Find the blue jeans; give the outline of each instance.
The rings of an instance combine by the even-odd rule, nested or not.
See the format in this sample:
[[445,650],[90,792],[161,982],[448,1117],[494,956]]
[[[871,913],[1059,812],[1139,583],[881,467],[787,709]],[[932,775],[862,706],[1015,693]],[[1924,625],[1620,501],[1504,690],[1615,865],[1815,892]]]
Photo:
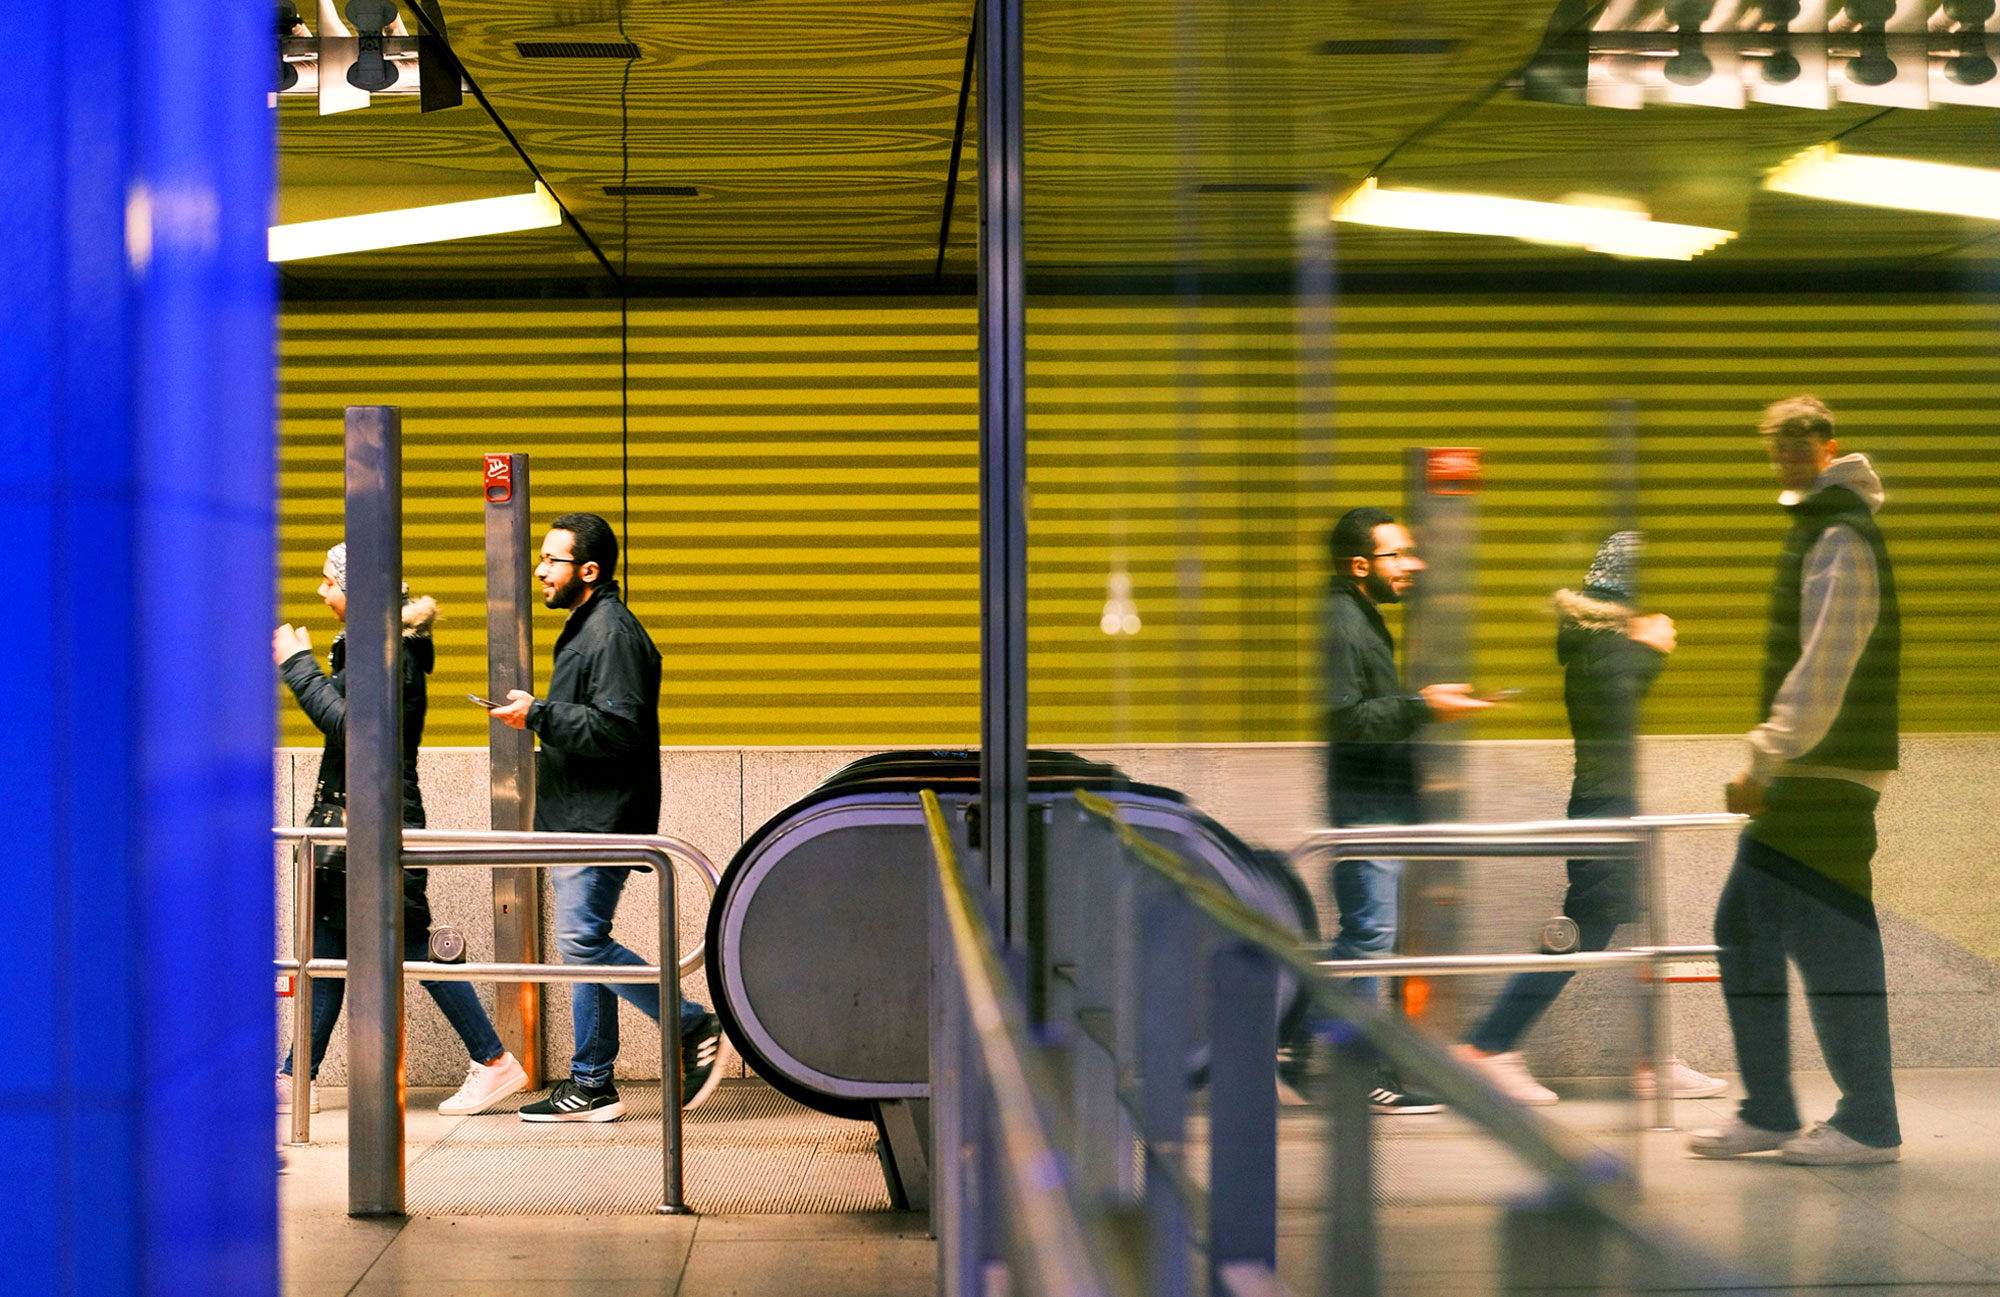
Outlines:
[[[1492,1007],[1467,1037],[1467,1042],[1485,1054],[1512,1052],[1519,1039],[1555,1000],[1574,974],[1571,970],[1553,970],[1545,972],[1523,972],[1510,978]],[[1579,923],[1579,951],[1593,952],[1607,950],[1618,925],[1614,923]]]
[[[505,1050],[471,985],[464,982],[425,982],[420,983],[461,1039],[473,1061],[486,1063],[497,1059]],[[316,1078],[344,1001],[346,979],[330,978],[313,980],[310,1032],[312,1076]],[[346,957],[346,930],[323,920],[314,923],[313,957],[331,959]],[[406,961],[430,960],[428,922],[414,921],[412,913],[406,909],[404,955]],[[287,1076],[293,1071],[293,1061],[289,1051],[281,1070]]]
[[[1394,953],[1398,932],[1398,895],[1403,866],[1401,861],[1347,860],[1337,861],[1333,869],[1333,890],[1339,914],[1339,928],[1330,950],[1333,959],[1384,958]],[[1372,1003],[1380,996],[1377,978],[1354,978],[1349,984],[1355,994]]]
[[1901,1143],[1892,1069],[1883,947],[1873,901],[1828,880],[1827,876],[1745,833],[1718,904],[1715,924],[1723,993],[1746,1096],[1739,1115],[1748,1126],[1785,1133],[1801,1127],[1791,1079],[1787,960],[1797,963],[1819,1049],[1842,1096],[1829,1123],[1854,1141],[1884,1148]]
[[[551,870],[556,909],[557,948],[565,964],[643,965],[648,962],[610,936],[615,911],[631,869],[625,866],[561,866]],[[571,990],[575,1047],[571,1076],[576,1083],[596,1088],[610,1083],[619,1047],[616,997],[623,997],[656,1022],[660,1020],[660,999],[657,986],[637,983],[574,984]],[[700,1006],[681,997],[679,1013],[681,1034],[687,1034],[706,1013]]]

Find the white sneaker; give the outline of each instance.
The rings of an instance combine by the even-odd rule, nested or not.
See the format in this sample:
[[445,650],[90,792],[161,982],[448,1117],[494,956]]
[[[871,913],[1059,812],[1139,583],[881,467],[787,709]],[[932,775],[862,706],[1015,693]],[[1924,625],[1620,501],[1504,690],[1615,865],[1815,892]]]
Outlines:
[[[1671,1094],[1676,1099],[1696,1099],[1710,1097],[1723,1093],[1728,1087],[1728,1081],[1700,1073],[1677,1057],[1670,1059]],[[1650,1099],[1656,1096],[1653,1072],[1650,1066],[1642,1065],[1633,1073],[1632,1092],[1637,1099]]]
[[[283,1114],[292,1112],[293,1076],[278,1072],[276,1079],[277,1112]],[[309,1113],[316,1113],[320,1111],[321,1105],[316,1083],[308,1082]]]
[[444,1115],[471,1115],[483,1112],[504,1099],[525,1089],[528,1082],[527,1074],[511,1052],[506,1052],[494,1064],[488,1065],[472,1062],[466,1079],[457,1092],[441,1103],[437,1111]]
[[1795,1138],[1796,1132],[1771,1131],[1749,1125],[1739,1117],[1733,1117],[1723,1126],[1693,1131],[1688,1146],[1690,1153],[1705,1158],[1731,1158],[1779,1148]]
[[1546,1106],[1558,1103],[1558,1095],[1535,1080],[1527,1068],[1519,1050],[1484,1055],[1471,1046],[1462,1044],[1453,1047],[1453,1053],[1459,1060],[1475,1070],[1504,1095],[1518,1103],[1529,1106]]
[[1824,1122],[1788,1140],[1781,1147],[1779,1159],[1787,1163],[1809,1165],[1839,1165],[1895,1162],[1900,1156],[1900,1146],[1881,1147],[1862,1144]]

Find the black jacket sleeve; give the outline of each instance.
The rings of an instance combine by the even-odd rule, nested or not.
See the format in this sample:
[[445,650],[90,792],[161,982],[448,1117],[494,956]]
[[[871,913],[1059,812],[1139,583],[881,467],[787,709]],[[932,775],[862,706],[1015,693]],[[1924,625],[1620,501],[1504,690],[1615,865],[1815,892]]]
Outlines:
[[324,675],[310,650],[294,654],[281,665],[281,677],[313,724],[328,738],[344,743],[346,708],[342,684]]
[[1332,737],[1337,741],[1378,743],[1405,741],[1428,719],[1429,707],[1420,697],[1395,694],[1368,698],[1366,691],[1366,669],[1360,647],[1350,641],[1333,646],[1328,659],[1327,700],[1332,722]]
[[579,703],[536,700],[527,715],[527,728],[540,736],[544,743],[570,754],[593,757],[625,756],[639,751],[645,746],[646,666],[643,646],[624,634],[613,634],[600,645],[590,664],[588,698]]

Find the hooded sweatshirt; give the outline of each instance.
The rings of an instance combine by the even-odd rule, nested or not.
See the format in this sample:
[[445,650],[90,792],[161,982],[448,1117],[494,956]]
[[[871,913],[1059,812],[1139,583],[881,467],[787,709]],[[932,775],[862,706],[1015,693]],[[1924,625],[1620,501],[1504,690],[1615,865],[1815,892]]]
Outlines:
[[1881,537],[1872,520],[1886,499],[1882,483],[1864,454],[1851,454],[1834,460],[1804,496],[1786,491],[1779,500],[1795,517],[1774,590],[1764,721],[1749,733],[1752,778],[1762,782],[1781,777],[1847,780],[1880,793],[1894,765],[1900,630],[1893,577]]

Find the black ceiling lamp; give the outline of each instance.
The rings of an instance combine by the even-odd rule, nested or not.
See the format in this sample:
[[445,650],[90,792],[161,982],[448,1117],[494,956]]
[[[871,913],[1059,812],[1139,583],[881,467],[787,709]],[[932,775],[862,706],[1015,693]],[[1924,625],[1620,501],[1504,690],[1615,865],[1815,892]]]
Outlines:
[[1999,70],[1987,49],[1985,24],[1994,15],[1995,0],[1945,0],[1944,13],[1959,29],[1959,52],[1946,64],[1945,75],[1954,83],[1962,85],[1983,85],[1993,80]]
[[1714,0],[1667,0],[1666,17],[1677,27],[1678,51],[1666,60],[1664,70],[1667,79],[1677,85],[1686,86],[1700,85],[1713,74],[1713,64],[1703,49],[1702,24],[1713,14]]
[[[280,0],[277,6],[276,34],[281,42],[302,32],[302,24],[296,4],[289,0]],[[277,90],[281,93],[294,87],[299,79],[297,69],[288,61],[284,59],[281,51],[279,61]]]
[[347,0],[344,12],[357,31],[358,47],[355,62],[347,69],[346,78],[349,84],[359,89],[374,93],[386,90],[398,81],[398,69],[384,57],[385,30],[397,21],[397,11],[393,0]]
[[1847,0],[1845,10],[1849,18],[1859,25],[1860,53],[1847,63],[1847,76],[1857,84],[1874,87],[1887,84],[1897,77],[1897,67],[1888,50],[1886,25],[1896,10],[1896,0]]
[[1764,0],[1761,6],[1762,17],[1774,26],[1772,34],[1773,52],[1763,59],[1761,74],[1764,81],[1772,85],[1787,85],[1796,80],[1801,72],[1801,63],[1791,50],[1790,24],[1799,16],[1801,9],[1800,0]]

